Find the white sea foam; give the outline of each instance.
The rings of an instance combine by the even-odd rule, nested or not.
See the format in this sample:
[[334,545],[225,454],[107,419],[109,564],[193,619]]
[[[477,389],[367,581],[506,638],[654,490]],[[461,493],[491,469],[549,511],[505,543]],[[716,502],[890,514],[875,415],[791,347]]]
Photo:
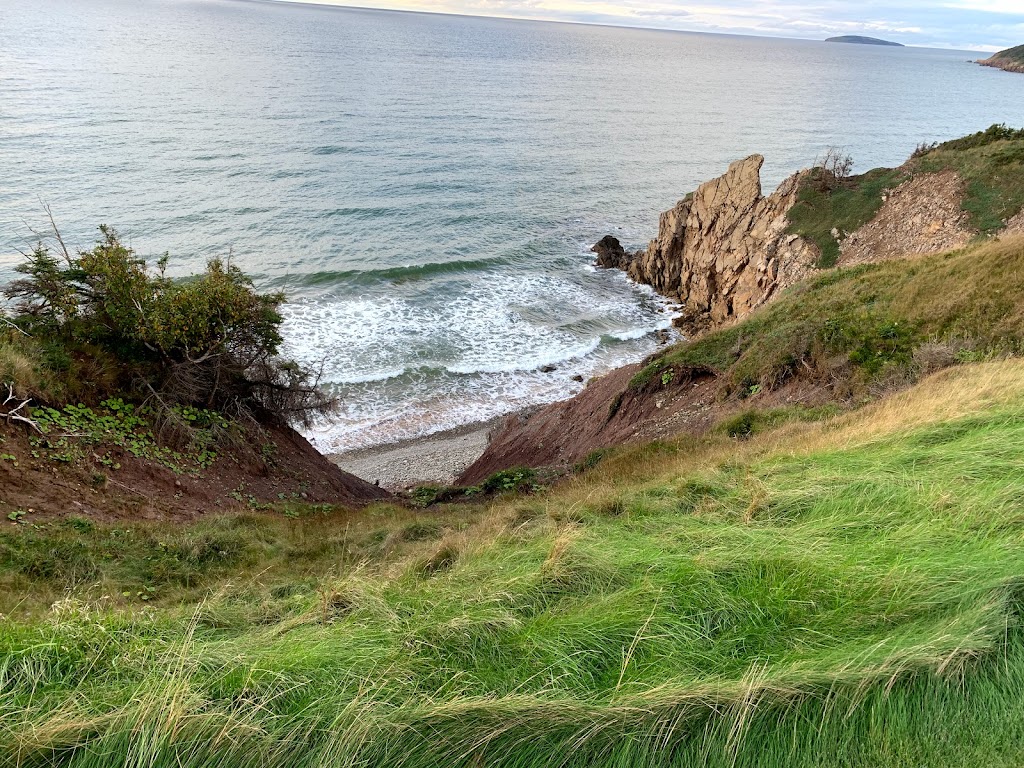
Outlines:
[[579,380],[648,354],[656,348],[655,332],[672,324],[663,301],[609,273],[598,273],[581,282],[556,274],[525,273],[507,267],[465,277],[448,275],[412,286],[400,285],[351,297],[341,292],[298,300],[286,308],[286,352],[304,362],[325,361],[325,379],[342,397],[341,413],[309,433],[321,450],[338,451],[424,435],[567,397],[583,387]]

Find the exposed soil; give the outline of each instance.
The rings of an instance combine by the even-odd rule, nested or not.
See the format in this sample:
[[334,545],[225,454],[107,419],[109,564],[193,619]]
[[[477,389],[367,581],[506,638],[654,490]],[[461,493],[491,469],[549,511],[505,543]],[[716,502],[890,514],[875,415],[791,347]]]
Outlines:
[[677,370],[671,380],[663,384],[658,378],[639,388],[630,387],[630,380],[643,367],[643,363],[618,369],[590,383],[585,390],[572,399],[555,403],[532,413],[509,416],[494,434],[486,452],[457,479],[458,485],[476,485],[496,471],[518,466],[566,468],[581,461],[594,450],[629,443],[640,443],[686,434],[700,435],[730,415],[752,408],[770,408],[788,404],[817,405],[834,399],[826,389],[808,382],[796,380],[777,390],[745,401],[723,399],[716,374],[708,369]]
[[970,229],[968,217],[961,206],[964,195],[964,181],[954,170],[920,175],[905,182],[889,193],[877,215],[869,222],[851,234],[841,244],[839,266],[847,267],[916,255],[936,253],[961,247],[967,244],[975,233]]
[[117,470],[91,460],[69,466],[33,456],[27,432],[18,426],[0,426],[4,458],[0,463],[0,523],[19,510],[24,513],[22,520],[29,522],[44,518],[83,514],[98,520],[189,520],[211,512],[249,508],[254,505],[285,500],[356,507],[391,497],[386,491],[340,470],[292,429],[268,428],[266,440],[276,446],[269,461],[221,453],[213,465],[197,474],[178,475],[165,466],[134,457],[115,447],[109,454],[121,466]]

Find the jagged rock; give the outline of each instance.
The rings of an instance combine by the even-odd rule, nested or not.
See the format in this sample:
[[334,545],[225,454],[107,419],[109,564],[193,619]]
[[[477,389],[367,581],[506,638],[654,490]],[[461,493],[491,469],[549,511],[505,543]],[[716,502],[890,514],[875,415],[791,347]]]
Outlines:
[[690,336],[735,318],[742,317],[809,273],[820,256],[816,246],[804,238],[787,233],[789,211],[797,201],[801,173],[790,177],[769,198],[761,195],[760,170],[765,159],[757,154],[731,164],[726,174],[703,185],[660,216],[658,237],[630,261],[627,272],[633,279],[652,286],[658,292],[685,304],[678,324]]
[[597,254],[596,266],[604,268],[615,268],[627,270],[635,254],[626,252],[616,237],[607,234],[590,249]]

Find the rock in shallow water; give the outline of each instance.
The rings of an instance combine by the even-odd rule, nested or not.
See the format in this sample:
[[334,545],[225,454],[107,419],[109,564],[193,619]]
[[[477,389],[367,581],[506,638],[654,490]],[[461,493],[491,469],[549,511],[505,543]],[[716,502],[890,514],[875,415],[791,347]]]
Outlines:
[[627,270],[635,254],[628,253],[624,250],[617,238],[611,235],[606,235],[590,249],[597,254],[596,266],[604,268],[615,268]]

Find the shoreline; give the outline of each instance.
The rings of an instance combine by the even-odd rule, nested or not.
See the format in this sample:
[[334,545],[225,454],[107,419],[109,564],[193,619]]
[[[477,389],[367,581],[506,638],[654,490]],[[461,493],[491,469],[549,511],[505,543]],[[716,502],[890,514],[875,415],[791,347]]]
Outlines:
[[418,485],[451,485],[460,474],[483,454],[489,443],[491,434],[507,418],[515,413],[496,417],[486,421],[470,423],[453,429],[391,443],[341,452],[325,454],[326,458],[343,470],[389,491],[400,491]]

